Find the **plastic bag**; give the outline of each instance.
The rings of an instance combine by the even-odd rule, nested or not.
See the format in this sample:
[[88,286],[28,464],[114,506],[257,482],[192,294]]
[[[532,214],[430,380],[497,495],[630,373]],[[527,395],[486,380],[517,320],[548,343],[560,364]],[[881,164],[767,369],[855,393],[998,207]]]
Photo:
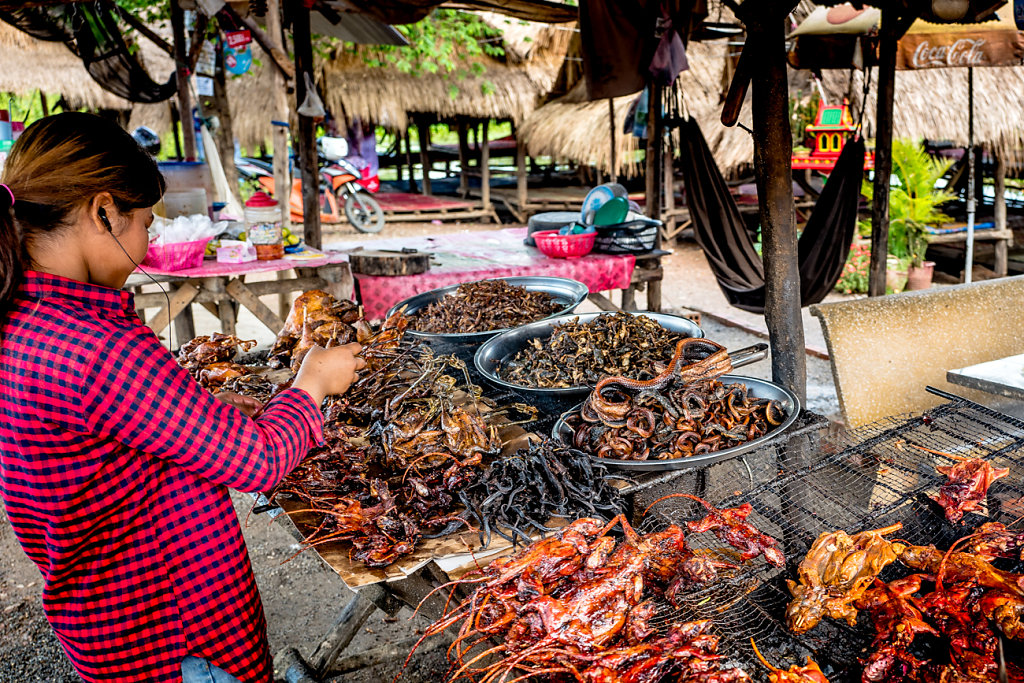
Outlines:
[[312,78],[308,72],[303,72],[303,76],[306,88],[306,94],[302,103],[297,109],[297,113],[303,116],[314,119],[323,118],[327,115],[322,102],[316,90],[315,84]]

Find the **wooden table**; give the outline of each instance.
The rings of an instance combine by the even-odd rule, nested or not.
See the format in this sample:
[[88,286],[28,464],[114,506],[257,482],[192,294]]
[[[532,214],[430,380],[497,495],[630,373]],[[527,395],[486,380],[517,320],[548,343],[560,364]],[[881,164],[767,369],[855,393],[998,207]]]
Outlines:
[[[148,318],[148,326],[158,334],[174,320],[177,337],[181,342],[193,338],[195,334],[190,306],[200,304],[218,318],[224,334],[235,334],[238,306],[246,308],[275,334],[283,327],[290,301],[286,298],[289,293],[321,288],[339,298],[350,298],[352,290],[352,280],[346,255],[326,251],[320,258],[304,260],[285,259],[237,264],[229,264],[206,261],[200,267],[179,271],[168,271],[147,267],[146,271],[163,286],[170,285],[166,296],[160,292],[142,292],[143,287],[153,283],[146,275],[138,271],[128,278],[125,287],[135,292],[135,305],[144,321],[146,308],[159,308],[158,312]],[[277,313],[262,302],[259,297],[272,294],[281,295]],[[245,282],[248,275],[274,273],[276,280]]]
[[[997,276],[1002,277],[1006,276],[1008,271],[1008,252],[1013,243],[1013,234],[1012,230],[981,229],[974,232],[974,239],[975,243],[987,241],[994,242],[994,259],[993,270]],[[966,244],[967,232],[963,231],[934,234],[927,234],[927,242],[931,245]],[[956,224],[952,227],[964,226],[967,224]]]
[[1011,399],[1024,401],[1024,354],[1020,354],[948,371],[947,382]]

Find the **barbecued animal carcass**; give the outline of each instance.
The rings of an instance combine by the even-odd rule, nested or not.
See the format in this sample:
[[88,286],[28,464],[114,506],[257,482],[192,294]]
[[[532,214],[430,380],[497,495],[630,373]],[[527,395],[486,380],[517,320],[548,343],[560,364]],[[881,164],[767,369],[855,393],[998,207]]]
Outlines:
[[901,546],[895,543],[896,553],[900,561],[909,567],[918,571],[923,571],[938,577],[943,582],[955,582],[972,581],[983,587],[1003,590],[1019,597],[1024,597],[1024,575],[1000,570],[981,557],[973,554],[960,552],[945,553],[932,546]]
[[861,532],[851,536],[841,530],[820,535],[798,567],[799,582],[787,581],[793,599],[786,608],[787,626],[795,633],[803,633],[817,625],[824,616],[845,620],[852,626],[856,624],[857,610],[853,605],[885,567],[898,557],[894,544],[884,537],[902,528],[900,523],[885,528]]
[[998,522],[988,522],[979,526],[971,536],[967,547],[976,554],[986,560],[998,559],[1017,559],[1024,560],[1024,530],[1012,530]]
[[876,632],[869,654],[863,662],[862,683],[894,683],[917,680],[917,674],[926,663],[913,655],[910,650],[916,637],[924,633],[936,637],[940,634],[930,625],[926,623],[920,610],[915,606],[912,595],[921,590],[922,581],[927,577],[920,574],[914,574],[887,584],[877,579],[856,603],[857,608],[868,612]]
[[793,665],[787,670],[779,669],[768,662],[759,651],[753,638],[751,638],[751,645],[759,661],[770,670],[769,677],[770,683],[830,683],[819,666],[808,656],[806,666]]
[[254,340],[242,340],[233,335],[227,335],[216,332],[210,335],[198,336],[182,345],[178,353],[177,362],[198,379],[200,371],[205,367],[212,364],[232,361],[236,356],[239,349],[246,353],[258,343]]
[[762,532],[746,520],[753,511],[751,504],[745,503],[737,507],[718,509],[698,497],[682,494],[683,497],[691,498],[702,504],[709,513],[699,522],[687,522],[687,527],[691,534],[712,531],[721,540],[741,551],[740,558],[743,562],[762,554],[769,565],[776,567],[785,567],[785,557],[774,538]]
[[270,351],[269,364],[277,369],[288,366],[296,372],[305,355],[313,346],[332,347],[363,340],[371,335],[371,330],[363,318],[359,305],[351,301],[337,299],[322,290],[310,290],[296,298],[283,327]]
[[966,459],[951,466],[937,466],[936,470],[947,477],[947,481],[940,487],[938,495],[930,497],[943,507],[947,520],[952,523],[960,522],[966,512],[979,510],[986,497],[989,488],[993,482],[1009,473],[1009,468],[994,468],[987,462],[978,458]]

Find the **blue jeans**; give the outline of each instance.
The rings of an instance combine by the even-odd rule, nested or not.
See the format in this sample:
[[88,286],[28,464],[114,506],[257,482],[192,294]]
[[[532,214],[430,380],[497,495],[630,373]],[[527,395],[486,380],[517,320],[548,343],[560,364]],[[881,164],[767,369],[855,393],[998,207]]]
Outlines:
[[203,658],[187,655],[182,662],[182,677],[183,683],[240,683],[237,679],[223,670]]

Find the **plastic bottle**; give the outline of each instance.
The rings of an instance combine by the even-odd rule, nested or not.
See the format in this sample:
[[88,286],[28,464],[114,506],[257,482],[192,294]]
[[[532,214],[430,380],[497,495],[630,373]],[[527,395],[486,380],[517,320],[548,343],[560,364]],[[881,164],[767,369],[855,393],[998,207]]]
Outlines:
[[284,244],[278,202],[265,193],[261,191],[255,193],[245,204],[244,208],[248,239],[255,247],[258,260],[272,260],[284,258]]
[[12,140],[12,126],[10,118],[10,112],[5,109],[0,109],[0,140]]

